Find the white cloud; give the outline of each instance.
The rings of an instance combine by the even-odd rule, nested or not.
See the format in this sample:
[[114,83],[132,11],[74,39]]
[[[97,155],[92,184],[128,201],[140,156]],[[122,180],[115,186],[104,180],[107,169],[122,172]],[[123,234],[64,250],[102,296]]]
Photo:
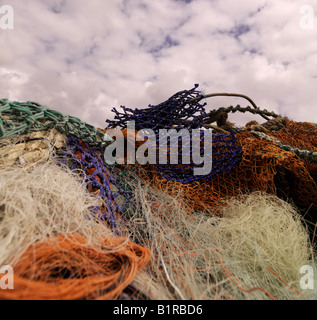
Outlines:
[[[139,0],[104,1],[64,0],[27,1],[12,0],[7,3],[14,8],[15,30],[0,30],[0,97],[18,101],[33,100],[69,115],[73,115],[96,126],[104,127],[106,119],[112,117],[111,108],[125,105],[135,109],[162,102],[178,91],[192,88],[196,82],[206,93],[219,92],[234,92],[248,95],[261,107],[284,114],[298,121],[317,121],[314,94],[317,83],[317,4],[311,3],[315,11],[315,27],[312,31],[300,29],[300,7],[308,2],[286,0],[274,1],[197,0],[189,1],[163,0],[159,1]],[[207,100],[209,108],[240,104],[245,106],[248,102],[237,98],[216,98]],[[251,117],[237,114],[232,117],[238,122],[244,122]]]

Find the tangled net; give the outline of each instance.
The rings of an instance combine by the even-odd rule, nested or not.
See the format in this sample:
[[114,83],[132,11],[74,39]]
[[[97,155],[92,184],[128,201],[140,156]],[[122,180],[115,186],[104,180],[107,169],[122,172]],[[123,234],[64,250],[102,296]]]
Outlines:
[[259,192],[233,198],[221,210],[221,217],[215,216],[212,209],[206,217],[207,211],[187,215],[181,192],[176,195],[170,196],[147,185],[143,187],[135,185],[135,195],[140,205],[137,210],[138,217],[129,221],[130,229],[135,231],[133,240],[151,249],[152,256],[149,272],[156,276],[148,284],[149,292],[153,282],[164,283],[159,296],[148,294],[155,299],[164,298],[182,300],[257,299],[306,299],[314,293],[309,291],[304,298],[299,285],[300,275],[298,271],[301,266],[309,263],[311,252],[308,236],[300,215],[293,206],[274,196]]
[[[137,109],[133,110],[122,106],[123,112],[121,113],[114,108],[115,120],[107,120],[108,124],[108,128],[118,128],[127,129],[129,121],[134,121],[135,129],[139,130],[143,129],[150,130],[154,133],[156,142],[149,145],[149,149],[155,150],[155,160],[159,174],[166,179],[186,184],[195,181],[202,180],[208,180],[221,172],[230,173],[231,169],[241,160],[242,152],[241,147],[237,144],[234,133],[216,133],[212,135],[212,151],[208,153],[204,150],[205,144],[205,136],[204,131],[200,130],[198,137],[194,135],[192,129],[202,129],[208,121],[205,109],[205,104],[198,103],[202,97],[201,92],[196,90],[198,84],[190,90],[185,90],[177,93],[166,101],[156,106],[149,105],[149,107],[141,110]],[[203,175],[195,175],[195,169],[200,168],[202,163],[197,165],[193,159],[195,145],[197,154],[202,155],[210,162],[212,158],[212,168],[210,173]],[[174,139],[171,138],[172,130],[181,132],[182,129],[190,130],[182,138]],[[189,160],[184,164],[183,150],[186,150]],[[167,164],[162,164],[162,152],[166,157]],[[172,164],[171,159],[176,159]]]
[[[64,115],[33,102],[20,103],[0,99],[0,265],[12,264],[15,274],[15,289],[11,291],[0,291],[0,299],[278,299],[313,299],[316,295],[315,291],[303,292],[299,286],[298,268],[305,264],[315,265],[313,244],[317,219],[317,126],[313,123],[300,123],[259,108],[247,96],[239,95],[251,103],[252,107],[231,106],[207,112],[201,100],[219,95],[238,96],[224,93],[205,95],[195,88],[181,91],[157,106],[134,110],[122,106],[122,113],[113,108],[115,116],[105,129],[98,129],[76,118]],[[126,147],[123,164],[108,164],[104,152],[112,141],[108,134],[113,127],[121,131]],[[248,112],[262,116],[267,121],[261,124],[253,121],[239,128],[227,120],[233,112]],[[190,135],[172,140],[165,131],[167,163],[160,163],[161,130],[184,130]],[[153,149],[155,163],[127,163],[129,144],[146,156]],[[194,146],[198,147],[198,153],[205,161],[212,160],[211,171],[203,175],[195,175],[195,169],[203,167],[193,161]],[[209,142],[205,133],[212,128],[212,147],[205,149]],[[190,162],[183,164],[184,150],[189,151]],[[138,132],[128,129],[132,120]],[[139,139],[142,128],[146,130],[143,139]],[[153,132],[152,141],[147,135]]]
[[150,254],[147,249],[130,242],[126,244],[126,239],[118,237],[105,238],[100,241],[100,247],[86,246],[88,240],[78,235],[72,237],[63,237],[51,238],[46,242],[37,244],[27,249],[14,268],[14,289],[9,291],[0,290],[0,299],[20,300],[24,299],[31,300],[92,300],[117,299],[124,296],[123,292],[131,283],[135,277],[137,272],[145,266],[149,260]]
[[135,128],[139,130],[144,128],[151,129],[155,131],[159,129],[168,129],[173,128],[177,129],[188,128],[186,129],[194,128],[201,123],[202,119],[206,116],[205,105],[193,100],[194,98],[201,97],[201,92],[195,89],[199,86],[195,84],[195,87],[189,90],[185,90],[177,93],[164,102],[156,106],[149,105],[149,107],[141,110],[137,109],[133,110],[122,105],[123,113],[121,113],[115,108],[111,110],[115,113],[114,120],[106,120],[110,127],[117,127],[126,128],[128,121],[135,121]]
[[[250,191],[264,191],[294,202],[310,222],[315,223],[317,211],[316,166],[317,162],[316,141],[316,125],[311,123],[299,123],[288,119],[272,112],[258,108],[251,99],[247,99],[253,106],[244,108],[239,105],[235,107],[221,108],[206,113],[204,104],[200,104],[200,100],[217,95],[230,95],[225,93],[206,95],[202,95],[196,88],[179,92],[163,103],[141,110],[122,107],[122,114],[114,108],[115,120],[107,120],[109,127],[117,126],[126,129],[129,121],[135,121],[135,128],[149,128],[154,130],[158,140],[158,131],[162,128],[176,129],[213,128],[212,169],[208,175],[200,176],[192,174],[196,164],[181,165],[182,155],[177,147],[185,147],[178,141],[167,149],[167,156],[172,159],[175,149],[179,151],[179,164],[157,165],[128,166],[129,170],[138,174],[144,181],[149,182],[157,188],[176,195],[180,188],[194,210],[199,210],[219,203],[223,203],[226,198]],[[229,114],[236,112],[249,112],[260,115],[268,121],[260,125],[255,121],[248,123],[245,127],[237,128],[227,120]],[[199,152],[203,153],[204,140],[201,136],[201,148]],[[130,139],[129,134],[125,133],[126,142]],[[186,143],[193,145],[192,139],[188,139]],[[157,145],[155,154],[159,153]]]

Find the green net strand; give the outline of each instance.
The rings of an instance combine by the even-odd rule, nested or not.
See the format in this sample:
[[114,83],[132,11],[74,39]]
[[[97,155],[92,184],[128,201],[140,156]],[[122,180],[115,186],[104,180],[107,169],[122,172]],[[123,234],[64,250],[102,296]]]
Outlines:
[[264,133],[251,130],[250,132],[255,136],[259,138],[263,138],[270,141],[274,142],[276,144],[282,149],[286,151],[290,151],[294,153],[302,159],[311,161],[317,163],[317,152],[310,151],[308,150],[299,150],[301,149],[290,147],[292,146],[282,144],[278,139],[269,136]]
[[0,99],[0,139],[7,138],[13,135],[24,135],[33,132],[43,131],[55,128],[58,131],[63,134],[76,136],[78,138],[92,146],[105,147],[109,142],[105,134],[100,130],[91,125],[80,120],[79,118],[67,115],[57,111],[49,109],[35,102],[20,102],[14,101],[12,102],[6,99]]

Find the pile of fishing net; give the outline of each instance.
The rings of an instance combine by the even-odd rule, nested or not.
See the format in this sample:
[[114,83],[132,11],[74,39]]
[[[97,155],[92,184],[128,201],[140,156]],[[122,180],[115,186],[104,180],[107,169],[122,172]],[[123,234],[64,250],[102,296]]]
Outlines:
[[[192,89],[181,91],[159,105],[135,110],[122,107],[122,113],[114,109],[115,116],[105,129],[98,129],[78,119],[47,108],[33,102],[12,102],[5,99],[0,100],[0,266],[11,266],[14,273],[13,288],[0,289],[0,299],[83,299],[156,300],[281,299],[316,299],[315,279],[307,279],[301,271],[303,266],[315,267],[315,226],[317,211],[316,165],[317,159],[317,126],[312,123],[299,123],[258,108],[253,102],[251,108],[238,106],[213,110],[207,113],[200,101],[214,95],[203,95],[196,87]],[[128,125],[133,120],[136,130],[152,130],[154,139],[159,139],[160,130],[212,130],[212,170],[205,175],[194,175],[194,169],[200,167],[193,161],[183,165],[181,144],[199,145],[201,156],[207,141],[204,134],[194,136],[191,132],[187,141],[177,140],[167,146],[166,153],[177,161],[164,163],[127,163],[128,151],[124,149],[123,164],[110,164],[105,156],[105,150],[113,144],[111,130],[115,128],[121,131],[125,142],[137,150],[144,142]],[[263,116],[265,123],[250,122],[241,128],[227,121],[228,115],[234,112],[249,112]],[[0,283],[11,282],[9,274],[0,273]],[[154,145],[155,160],[160,160],[158,145]],[[191,159],[194,151],[189,147],[190,155]],[[314,282],[308,286],[307,280]]]

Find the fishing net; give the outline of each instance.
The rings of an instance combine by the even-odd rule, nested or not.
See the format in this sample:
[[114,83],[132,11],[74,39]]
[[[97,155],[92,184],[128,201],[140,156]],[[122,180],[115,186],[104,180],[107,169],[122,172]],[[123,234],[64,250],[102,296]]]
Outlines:
[[[143,136],[148,138],[151,131],[154,138],[150,143],[147,139],[147,148],[148,152],[155,152],[151,162],[157,164],[156,168],[161,177],[177,182],[185,184],[195,181],[202,180],[208,180],[221,172],[229,173],[241,159],[242,153],[241,147],[237,144],[234,133],[216,133],[212,134],[212,141],[205,142],[206,129],[204,126],[208,121],[207,115],[205,109],[206,103],[200,104],[199,102],[202,97],[201,92],[196,90],[198,85],[190,90],[185,90],[177,93],[166,101],[156,106],[151,105],[147,108],[141,110],[137,109],[133,110],[124,106],[120,107],[124,110],[121,113],[114,108],[113,111],[115,113],[114,120],[107,120],[108,128],[121,128],[126,131],[131,121],[136,130],[146,130]],[[201,161],[194,160],[194,155],[204,158],[205,162],[210,162],[210,170],[205,174],[195,174],[195,170],[203,168]],[[138,133],[132,133],[131,137],[128,130],[125,135],[127,142],[131,144],[131,140],[137,137]],[[208,143],[212,143],[212,149],[205,148]]]
[[[147,272],[151,275],[150,279],[145,278],[146,283],[138,281],[138,286],[152,299],[161,299],[167,297],[172,300],[255,299],[311,299],[315,294],[313,290],[303,292],[299,285],[300,274],[298,270],[304,264],[314,265],[310,258],[313,250],[309,242],[308,233],[296,208],[275,196],[259,192],[228,199],[227,205],[220,208],[221,217],[214,215],[214,207],[188,215],[181,191],[171,196],[148,185],[136,184],[131,181],[135,189],[134,196],[139,200],[135,218],[129,221],[130,229],[134,231],[134,240],[151,250],[152,256]],[[162,285],[159,293],[151,288],[157,283]]]
[[87,189],[93,194],[102,200],[103,204],[100,206],[95,206],[94,209],[97,215],[106,221],[111,227],[115,227],[121,222],[125,221],[124,211],[128,205],[133,205],[130,200],[131,194],[128,190],[124,190],[118,183],[112,168],[106,165],[103,159],[103,153],[101,149],[94,149],[86,143],[79,139],[73,136],[67,136],[66,146],[62,149],[60,161],[70,167],[74,171],[80,169],[85,173],[83,178]]
[[[196,129],[213,128],[212,169],[209,174],[202,176],[194,175],[193,170],[196,166],[192,163],[186,166],[181,164],[182,157],[181,148],[185,146],[178,140],[166,150],[167,156],[171,159],[178,149],[178,165],[173,164],[137,165],[123,167],[136,173],[145,181],[149,182],[158,189],[174,194],[182,190],[185,198],[194,210],[198,210],[223,203],[226,198],[246,192],[263,191],[277,195],[283,199],[294,202],[312,223],[316,222],[317,206],[316,169],[317,160],[316,143],[316,125],[311,123],[299,123],[269,111],[260,109],[252,102],[253,108],[249,107],[244,108],[239,105],[235,107],[221,108],[206,113],[204,104],[198,103],[203,99],[218,94],[203,95],[195,89],[179,92],[166,101],[156,106],[150,106],[143,110],[133,110],[123,107],[123,113],[119,113],[115,108],[115,120],[107,121],[111,126],[126,128],[129,121],[135,121],[137,129],[143,126],[156,130],[156,141],[160,142],[157,133],[161,128]],[[266,123],[260,124],[255,121],[249,123],[243,127],[238,127],[226,120],[229,114],[235,112],[249,112],[260,115],[266,119]],[[204,140],[201,135],[201,144],[200,153],[203,154]],[[126,134],[125,137],[128,143],[133,137]],[[193,140],[191,135],[187,143],[193,145]],[[156,144],[156,159],[159,152]],[[211,124],[217,121],[217,125]]]
[[[306,230],[297,215],[297,209],[313,225],[317,220],[317,124],[296,122],[256,106],[246,95],[252,107],[231,106],[206,112],[203,100],[217,95],[238,96],[234,94],[202,94],[196,87],[181,91],[159,105],[134,110],[122,106],[122,113],[113,108],[114,120],[107,120],[108,126],[103,129],[98,129],[78,119],[47,108],[33,102],[11,102],[5,99],[0,100],[0,191],[3,196],[0,200],[0,230],[4,230],[6,237],[2,237],[2,264],[13,263],[15,272],[15,291],[0,291],[1,299],[195,299],[202,299],[303,298],[297,286],[299,264],[310,264]],[[115,128],[121,132],[124,143],[123,163],[110,163],[105,153],[114,141],[107,134]],[[261,124],[255,121],[239,127],[229,121],[230,113],[249,112],[262,117],[267,121]],[[194,172],[211,162],[211,170],[199,175]],[[197,155],[205,162],[193,161]],[[182,129],[187,135],[176,136]],[[152,161],[138,162],[139,157]]]
[[192,102],[193,98],[201,97],[201,92],[197,90],[198,85],[195,85],[195,87],[189,90],[180,91],[171,97],[166,101],[158,105],[149,105],[148,108],[142,109],[131,109],[121,105],[123,112],[119,112],[116,108],[111,109],[115,113],[114,120],[106,120],[109,127],[117,127],[126,128],[128,121],[135,121],[135,128],[139,130],[144,128],[153,130],[174,128],[179,129],[184,128],[195,128],[202,120],[206,116],[205,108],[205,104],[201,104],[196,101]]
[[216,175],[213,179],[186,184],[178,183],[163,178],[154,172],[143,171],[142,178],[146,181],[151,181],[153,185],[162,190],[166,190],[172,194],[180,189],[183,190],[185,197],[194,209],[192,210],[197,210],[214,205],[231,196],[250,191],[264,191],[272,194],[276,194],[285,199],[291,199],[302,208],[310,209],[311,211],[315,210],[317,204],[316,191],[316,182],[311,174],[312,170],[305,164],[305,160],[300,159],[297,155],[290,151],[284,150],[270,141],[256,138],[250,132],[246,131],[237,134],[237,141],[241,145],[243,152],[242,159],[236,167],[231,170],[230,175],[223,172]]
[[[251,131],[253,135],[257,137],[257,141],[262,144],[266,143],[272,146],[275,150],[271,156],[278,157],[279,161],[276,162],[274,170],[275,172],[273,182],[275,186],[275,191],[278,196],[284,199],[291,199],[304,214],[308,221],[316,224],[317,218],[317,187],[316,183],[317,155],[316,125],[312,123],[303,123],[292,121],[287,121],[283,127],[278,130],[269,130],[263,135],[257,135],[257,133]],[[285,151],[287,152],[287,157]]]
[[43,131],[54,128],[64,134],[68,134],[73,135],[92,145],[104,146],[106,143],[104,140],[104,134],[101,130],[97,129],[93,126],[86,123],[75,117],[62,114],[61,112],[49,109],[35,102],[12,102],[6,99],[0,99],[0,140],[16,134],[23,135],[32,132]]
[[[118,219],[125,221],[124,209],[129,201],[129,195],[128,191],[122,190],[116,181],[111,168],[105,165],[103,159],[103,150],[109,142],[105,140],[105,135],[103,131],[83,122],[75,117],[63,115],[62,113],[52,110],[33,102],[11,102],[3,98],[0,102],[0,155],[3,154],[1,161],[7,165],[11,165],[17,162],[24,163],[42,159],[49,159],[53,151],[59,155],[59,161],[70,166],[73,171],[80,170],[84,173],[82,176],[89,191],[103,200],[103,206],[95,206],[95,211],[101,216],[113,227],[118,223]],[[11,137],[15,142],[11,144],[10,139]]]

